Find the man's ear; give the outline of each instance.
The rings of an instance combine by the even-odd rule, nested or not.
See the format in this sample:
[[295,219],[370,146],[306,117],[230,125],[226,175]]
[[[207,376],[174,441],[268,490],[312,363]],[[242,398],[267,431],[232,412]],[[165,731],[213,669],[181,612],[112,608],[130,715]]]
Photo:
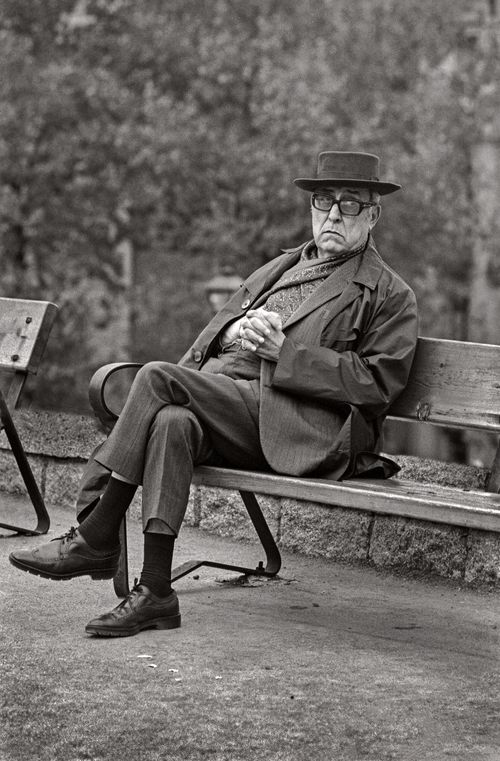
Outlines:
[[380,217],[381,213],[381,206],[378,204],[375,206],[370,207],[370,230],[374,228],[378,221]]

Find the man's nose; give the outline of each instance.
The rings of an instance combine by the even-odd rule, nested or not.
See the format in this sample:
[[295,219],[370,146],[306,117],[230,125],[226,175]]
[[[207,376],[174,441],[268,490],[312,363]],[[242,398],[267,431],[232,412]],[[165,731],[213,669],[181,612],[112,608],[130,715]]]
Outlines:
[[332,206],[329,213],[328,218],[329,219],[333,221],[338,221],[340,220],[342,216],[340,212],[339,206],[337,202],[335,202]]

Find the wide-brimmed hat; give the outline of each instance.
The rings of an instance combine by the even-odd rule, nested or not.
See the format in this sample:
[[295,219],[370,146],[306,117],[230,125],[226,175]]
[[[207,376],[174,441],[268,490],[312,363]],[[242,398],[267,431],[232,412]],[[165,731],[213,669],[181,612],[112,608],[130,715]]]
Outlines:
[[311,192],[319,188],[331,185],[342,185],[354,187],[367,187],[375,190],[382,195],[394,192],[402,188],[399,184],[381,181],[379,177],[379,157],[373,154],[358,152],[326,151],[319,154],[316,178],[298,178],[293,181],[299,188]]

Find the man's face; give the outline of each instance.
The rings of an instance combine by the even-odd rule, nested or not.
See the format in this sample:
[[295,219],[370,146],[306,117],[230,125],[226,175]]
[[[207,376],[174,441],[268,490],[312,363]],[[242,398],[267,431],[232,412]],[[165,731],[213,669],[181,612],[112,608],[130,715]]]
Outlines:
[[[338,205],[334,204],[329,211],[321,211],[312,206],[312,230],[320,258],[338,255],[352,251],[365,243],[371,230],[377,222],[380,212],[380,207],[376,205],[363,208],[358,216],[348,216],[341,213]],[[370,202],[370,192],[368,188],[354,188],[333,186],[331,187],[318,189],[315,194],[332,196],[337,200],[355,200],[363,202]]]

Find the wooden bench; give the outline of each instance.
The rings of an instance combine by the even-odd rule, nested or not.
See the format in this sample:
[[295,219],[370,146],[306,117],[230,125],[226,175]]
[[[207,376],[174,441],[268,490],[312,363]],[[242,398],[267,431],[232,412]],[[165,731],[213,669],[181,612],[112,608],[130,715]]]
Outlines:
[[[175,569],[172,574],[173,582],[203,564],[241,572],[271,576],[278,573],[281,563],[279,551],[259,506],[255,494],[261,494],[292,498],[346,508],[399,516],[483,530],[500,532],[500,445],[491,468],[486,491],[473,491],[394,478],[383,480],[359,478],[339,482],[316,478],[297,478],[270,473],[206,466],[195,468],[194,484],[236,490],[241,496],[261,541],[266,557],[255,569],[203,560],[193,560]],[[415,359],[407,387],[390,409],[389,416],[404,421],[421,422],[465,430],[474,429],[499,435],[500,431],[500,346],[419,337]],[[106,400],[107,383],[119,370],[142,366],[135,363],[113,363],[102,368],[93,375],[90,387],[90,402],[97,416],[109,430],[117,416]],[[119,572],[115,578],[115,590],[120,597],[128,593],[128,585],[125,524],[121,537],[123,549]]]
[[4,429],[36,513],[37,522],[35,528],[26,528],[1,522],[0,527],[19,533],[30,535],[44,534],[48,531],[50,524],[49,516],[29,464],[10,412],[18,405],[24,385],[29,375],[37,373],[58,308],[50,302],[20,299],[0,298],[0,429]]

